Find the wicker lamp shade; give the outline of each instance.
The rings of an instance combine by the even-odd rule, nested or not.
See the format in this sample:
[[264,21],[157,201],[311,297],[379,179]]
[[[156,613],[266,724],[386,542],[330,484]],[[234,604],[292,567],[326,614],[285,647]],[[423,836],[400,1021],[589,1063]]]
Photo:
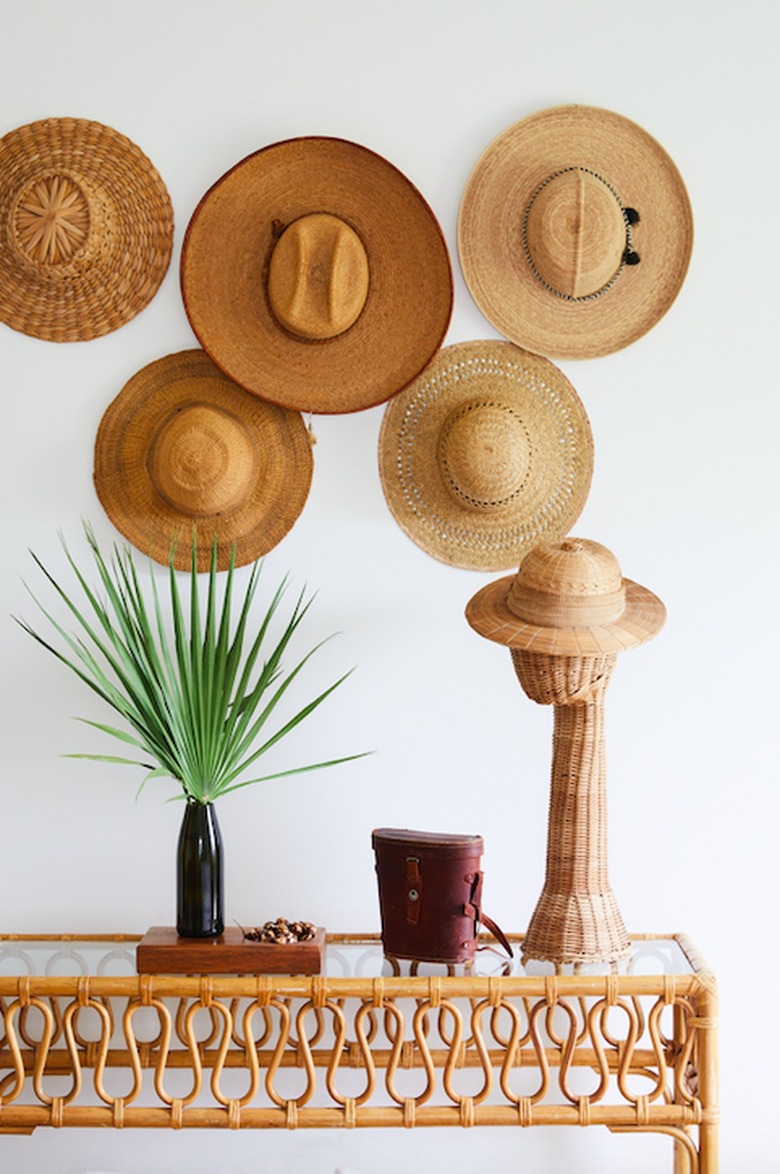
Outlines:
[[92,339],[117,329],[138,314],[155,295],[169,266],[173,240],[173,211],[167,188],[146,155],[124,135],[96,121],[54,117],[17,128],[0,139],[0,319],[14,329],[38,338],[61,342]]
[[517,677],[525,693],[535,702],[555,708],[545,882],[523,942],[524,957],[564,965],[614,965],[629,952],[630,942],[608,877],[606,768],[604,726],[604,695],[620,650],[634,647],[651,638],[664,625],[665,608],[656,596],[623,577],[615,555],[600,544],[585,539],[569,538],[533,549],[522,562],[517,574],[477,593],[466,607],[467,621],[483,636],[509,647]]
[[219,367],[244,388],[261,398],[293,409],[322,413],[347,413],[383,403],[418,376],[440,346],[450,321],[453,295],[451,266],[443,234],[428,204],[408,179],[388,161],[359,144],[328,137],[303,137],[273,144],[243,159],[211,187],[193,213],[185,238],[180,269],[185,309],[198,340]]
[[443,562],[467,569],[498,570],[517,565],[526,552],[544,539],[564,535],[584,507],[592,476],[593,446],[590,425],[582,402],[565,376],[550,362],[505,342],[480,341],[444,347],[421,376],[387,405],[379,437],[379,469],[385,497],[395,520],[418,546]]
[[574,359],[605,355],[631,344],[654,326],[673,303],[686,276],[692,248],[693,224],[689,199],[678,169],[664,149],[643,129],[617,113],[593,107],[570,105],[540,111],[510,126],[490,144],[476,164],[464,190],[458,224],[459,255],[465,280],[481,312],[502,335],[524,348],[546,356]]
[[201,350],[191,350],[167,356],[143,368],[131,378],[105,412],[96,437],[94,478],[97,494],[111,520],[132,544],[155,560],[166,564],[175,545],[174,563],[180,570],[189,568],[193,535],[197,538],[199,570],[208,569],[213,539],[217,541],[218,568],[228,567],[234,546],[236,566],[251,562],[277,545],[296,521],[306,502],[311,482],[313,465],[309,434],[299,413],[256,399],[227,378]]

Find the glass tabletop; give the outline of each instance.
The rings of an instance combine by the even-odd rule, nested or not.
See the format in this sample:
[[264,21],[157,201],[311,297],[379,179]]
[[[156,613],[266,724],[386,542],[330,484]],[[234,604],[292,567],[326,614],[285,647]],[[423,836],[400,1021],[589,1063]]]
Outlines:
[[[0,936],[0,977],[33,976],[60,977],[96,976],[115,977],[136,977],[136,949],[140,935],[94,936]],[[510,960],[504,951],[486,943],[477,950],[473,964],[452,965],[391,959],[384,956],[381,941],[376,935],[339,935],[329,937],[323,972],[325,976],[367,978],[401,975],[433,976],[437,975],[508,976],[518,977],[554,974],[556,968],[550,963],[529,960],[522,964],[520,935],[509,936],[514,956]],[[691,975],[694,971],[689,949],[685,948],[679,936],[638,935],[632,939],[631,954],[616,965],[565,967],[558,973],[588,975],[616,973],[636,976]]]

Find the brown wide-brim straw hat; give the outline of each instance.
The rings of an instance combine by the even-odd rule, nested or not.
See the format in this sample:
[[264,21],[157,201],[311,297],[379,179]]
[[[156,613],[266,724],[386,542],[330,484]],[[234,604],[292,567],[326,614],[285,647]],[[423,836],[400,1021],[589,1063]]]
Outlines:
[[510,126],[488,146],[472,171],[463,194],[458,223],[459,254],[464,278],[479,309],[501,334],[521,346],[545,356],[575,359],[606,355],[632,343],[655,325],[675,300],[688,270],[693,238],[692,212],[684,183],[671,157],[648,133],[627,118],[607,110],[569,104],[538,112]]
[[160,286],[170,263],[174,224],[171,198],[158,172],[138,146],[112,128],[93,121],[69,118],[49,118],[14,129],[0,139],[0,320],[16,330],[38,338],[60,342],[86,340],[105,335],[129,321],[147,305]]
[[213,540],[217,540],[218,569],[227,568],[234,545],[236,565],[248,564],[274,547],[288,533],[304,507],[310,488],[313,464],[310,437],[300,413],[261,401],[245,392],[219,370],[203,351],[196,349],[169,355],[144,367],[128,381],[105,412],[96,436],[94,482],[99,499],[116,528],[141,552],[167,565],[173,543],[176,568],[189,569],[194,535],[198,546],[198,570],[206,570],[210,564]]
[[187,316],[202,347],[231,378],[259,397],[294,409],[320,413],[346,413],[382,403],[418,375],[442,343],[452,312],[453,284],[448,250],[436,218],[418,190],[395,166],[365,147],[334,137],[303,137],[273,144],[241,160],[206,193],[191,218],[182,250],[181,285]]
[[515,574],[495,581],[476,593],[466,607],[466,620],[480,635],[510,648],[558,656],[594,656],[627,650],[648,640],[660,630],[666,619],[665,605],[650,590],[622,576],[617,558],[604,546],[591,540],[570,537],[540,545],[528,553]]
[[516,567],[525,553],[539,542],[565,534],[581,512],[589,491],[593,468],[593,440],[589,421],[579,396],[563,373],[551,362],[503,341],[464,342],[444,348],[420,377],[387,405],[379,435],[379,471],[387,504],[400,527],[424,551],[450,565],[466,569],[499,570]]

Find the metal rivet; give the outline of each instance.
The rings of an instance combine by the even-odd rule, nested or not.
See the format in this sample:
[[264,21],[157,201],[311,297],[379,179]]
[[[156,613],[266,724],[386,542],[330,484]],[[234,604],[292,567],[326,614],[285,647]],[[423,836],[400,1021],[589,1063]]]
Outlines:
[[408,891],[408,898],[413,901],[417,901],[419,898],[419,891],[413,888]]

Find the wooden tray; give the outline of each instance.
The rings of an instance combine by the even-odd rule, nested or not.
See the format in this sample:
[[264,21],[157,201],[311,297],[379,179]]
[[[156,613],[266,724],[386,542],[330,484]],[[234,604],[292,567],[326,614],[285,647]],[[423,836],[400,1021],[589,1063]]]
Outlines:
[[241,928],[228,926],[219,937],[199,939],[179,937],[174,927],[151,927],[138,944],[136,952],[136,968],[138,973],[163,974],[284,974],[307,975],[321,973],[325,949],[326,933],[324,928],[318,927],[312,940],[287,944],[262,943],[244,939]]

